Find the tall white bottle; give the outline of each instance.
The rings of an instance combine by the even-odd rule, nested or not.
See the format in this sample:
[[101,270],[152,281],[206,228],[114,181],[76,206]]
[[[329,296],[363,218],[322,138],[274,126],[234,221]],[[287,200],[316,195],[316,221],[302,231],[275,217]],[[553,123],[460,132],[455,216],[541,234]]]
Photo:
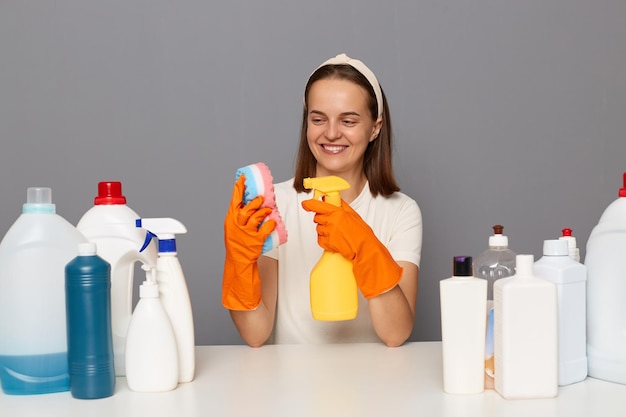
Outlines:
[[503,398],[511,399],[550,398],[556,396],[558,392],[557,300],[556,287],[553,283],[535,276],[533,270],[534,255],[516,255],[516,272],[514,276],[497,280],[494,285],[495,351],[495,389]]
[[160,299],[171,321],[176,336],[179,364],[179,383],[189,382],[193,380],[195,371],[195,341],[192,308],[189,294],[183,270],[177,255],[176,240],[176,235],[188,232],[183,224],[177,220],[170,218],[144,218],[137,221],[137,226],[144,228],[157,235],[158,241],[158,257],[156,267],[156,279],[159,287]]
[[516,254],[508,247],[508,237],[503,234],[503,225],[495,225],[493,228],[494,234],[488,238],[488,249],[481,253],[474,261],[474,270],[477,277],[486,279],[488,283],[487,304],[487,324],[485,348],[485,389],[494,389],[494,376],[495,372],[494,359],[494,321],[493,298],[493,284],[498,279],[511,276],[515,274],[515,260]]
[[586,248],[585,265],[587,269],[587,348],[589,376],[626,385],[626,304],[624,295],[626,294],[626,273],[624,267],[626,256],[626,173],[624,173],[624,186],[619,191],[619,197],[607,207],[589,236]]
[[486,321],[485,317],[487,294],[487,280],[473,277],[472,268],[472,258],[468,256],[458,256],[453,258],[453,276],[440,281],[441,328],[442,332],[443,384],[444,391],[451,394],[472,394],[484,392],[484,362]]
[[579,382],[585,379],[587,375],[586,337],[586,286],[587,272],[585,266],[571,258],[567,241],[563,240],[545,240],[543,247],[543,257],[535,262],[534,269],[536,275],[554,283],[557,289],[558,329],[558,384],[561,386]]
[[135,222],[140,216],[126,204],[126,198],[122,193],[122,184],[118,182],[99,182],[98,187],[98,194],[94,200],[94,206],[87,211],[79,221],[76,227],[89,241],[96,243],[99,255],[111,265],[111,320],[114,354],[115,371],[117,376],[125,375],[124,366],[125,362],[124,355],[126,343],[126,335],[132,311],[135,263],[139,262],[145,265],[155,266],[157,261],[157,252],[155,243],[151,243],[141,252],[146,239],[146,231],[136,227]]
[[146,279],[140,287],[140,298],[133,313],[128,329],[126,344],[125,366],[127,383],[130,390],[142,392],[163,392],[175,389],[178,383],[179,372],[178,367],[178,355],[175,334],[170,320],[159,298],[159,289],[155,279],[156,272],[154,268],[143,266],[146,271]]

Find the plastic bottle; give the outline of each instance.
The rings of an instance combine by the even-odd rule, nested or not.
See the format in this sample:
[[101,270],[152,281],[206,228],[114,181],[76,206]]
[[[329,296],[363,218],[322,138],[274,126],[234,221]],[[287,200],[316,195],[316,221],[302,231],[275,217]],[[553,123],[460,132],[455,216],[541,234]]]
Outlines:
[[141,266],[146,272],[146,279],[140,287],[140,298],[134,310],[128,330],[125,360],[126,360],[126,377],[128,386],[132,391],[147,392],[161,392],[173,390],[177,386],[179,376],[178,357],[175,334],[168,316],[159,298],[159,289],[155,279],[156,272],[153,267]]
[[193,318],[191,302],[184,274],[177,253],[175,235],[188,232],[185,226],[177,220],[170,218],[144,218],[137,221],[138,226],[147,229],[158,237],[158,257],[156,267],[156,279],[159,287],[160,299],[171,321],[176,336],[179,364],[179,383],[189,382],[193,380],[195,371],[195,343]]
[[146,240],[146,231],[136,227],[135,222],[140,216],[126,204],[126,198],[122,193],[122,184],[118,182],[99,182],[98,187],[98,194],[94,200],[94,206],[87,211],[78,222],[77,228],[88,240],[97,244],[99,255],[111,265],[111,313],[115,368],[117,376],[124,376],[124,354],[126,334],[132,311],[135,263],[140,262],[145,265],[154,266],[157,260],[157,252],[155,244],[148,244],[144,251],[139,252]]
[[69,390],[67,351],[64,275],[65,265],[75,256],[77,245],[87,240],[72,225],[56,213],[56,207],[51,201],[51,189],[33,187],[27,189],[27,201],[23,206],[22,213],[8,230],[0,244],[0,376],[3,391],[8,394],[40,394]]
[[495,390],[506,399],[552,398],[558,394],[557,301],[556,287],[553,283],[535,276],[533,270],[534,255],[516,255],[516,272],[514,276],[497,280],[494,284],[494,310],[495,372]]
[[586,338],[586,284],[587,272],[585,266],[571,259],[567,241],[563,240],[544,240],[543,255],[534,265],[534,271],[537,276],[552,282],[556,285],[557,291],[558,325],[558,384],[561,386],[583,381],[587,375]]
[[445,392],[452,394],[474,394],[484,391],[484,361],[486,324],[485,315],[487,303],[487,280],[473,276],[472,267],[472,257],[467,256],[455,256],[453,260],[453,276],[440,281],[440,294],[442,341],[443,377],[443,388]]
[[474,270],[477,277],[486,279],[488,283],[487,304],[487,324],[485,348],[485,389],[494,389],[494,376],[495,372],[494,361],[494,334],[493,283],[498,279],[511,276],[515,274],[515,260],[516,255],[508,246],[508,237],[503,234],[503,225],[495,225],[493,228],[494,234],[488,238],[488,249],[481,253],[474,261]]
[[89,242],[78,244],[78,256],[68,263],[65,269],[68,353],[70,388],[73,398],[94,399],[107,397],[113,395],[115,388],[115,376],[111,328],[110,291],[110,264],[97,255],[96,243]]
[[570,257],[577,262],[580,262],[580,257],[579,248],[577,247],[576,238],[572,234],[572,229],[568,228],[564,228],[562,231],[562,236],[558,239],[565,240],[568,244],[568,252]]
[[626,294],[626,275],[624,271],[626,259],[626,173],[624,173],[624,186],[618,192],[619,197],[607,207],[589,236],[586,248],[585,265],[587,269],[587,342],[588,370],[589,376],[626,385],[626,304],[624,294]]
[[[320,259],[311,271],[310,280],[310,298],[312,314],[314,319],[324,321],[337,321],[354,319],[358,312],[358,291],[351,262],[338,253],[325,250]],[[324,196],[324,201],[339,207],[341,203],[340,191],[350,188],[349,183],[341,178],[334,176],[312,178],[305,178],[303,182],[305,188],[314,190],[314,200]]]

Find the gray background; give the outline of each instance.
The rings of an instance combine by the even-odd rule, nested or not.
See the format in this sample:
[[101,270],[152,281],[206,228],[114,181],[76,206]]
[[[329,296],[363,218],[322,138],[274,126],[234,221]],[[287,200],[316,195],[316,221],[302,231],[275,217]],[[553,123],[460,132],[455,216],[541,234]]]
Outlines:
[[423,212],[424,236],[417,318],[411,340],[439,340],[438,280],[450,276],[452,255],[479,255],[486,247],[492,224],[503,223],[513,251],[541,256],[543,239],[559,237],[562,227],[572,227],[583,253],[588,235],[606,206],[617,197],[626,163],[626,2],[619,0],[453,0],[264,1],[66,0],[44,1],[6,0],[0,1],[0,231],[4,234],[20,213],[29,186],[50,186],[58,213],[74,224],[92,204],[99,180],[121,180],[129,205],[144,217],[177,217],[190,231],[178,239],[179,253],[191,293],[198,345],[242,343],[220,301],[223,248],[222,223],[237,167],[260,161],[268,163],[277,182],[292,176],[300,122],[303,88],[309,74],[323,60],[342,52],[364,60],[378,76],[390,102],[396,140],[395,169],[403,191],[417,200]]

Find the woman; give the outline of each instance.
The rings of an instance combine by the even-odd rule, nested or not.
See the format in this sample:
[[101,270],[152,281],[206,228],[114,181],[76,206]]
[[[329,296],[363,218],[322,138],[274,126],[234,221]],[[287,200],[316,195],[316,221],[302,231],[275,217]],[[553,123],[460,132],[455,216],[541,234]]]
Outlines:
[[[276,343],[324,343],[381,341],[390,346],[400,346],[410,336],[414,323],[422,233],[421,213],[415,201],[399,192],[392,169],[392,133],[389,109],[383,92],[374,74],[361,62],[342,54],[325,62],[310,75],[305,90],[301,136],[294,179],[275,185],[276,202],[289,234],[288,242],[261,257],[262,244],[275,225],[272,220],[259,225],[272,209],[261,208],[262,196],[242,207],[243,179],[237,181],[225,223],[226,256],[223,286],[223,305],[230,309],[232,318],[242,338],[251,346],[260,346],[270,340]],[[338,252],[351,261],[359,290],[359,310],[356,320],[335,322],[315,321],[312,316],[309,301],[309,275],[324,250]],[[312,194],[303,188],[303,178],[329,176],[339,176],[351,184],[349,189],[341,191],[342,205],[338,207],[312,198]]]

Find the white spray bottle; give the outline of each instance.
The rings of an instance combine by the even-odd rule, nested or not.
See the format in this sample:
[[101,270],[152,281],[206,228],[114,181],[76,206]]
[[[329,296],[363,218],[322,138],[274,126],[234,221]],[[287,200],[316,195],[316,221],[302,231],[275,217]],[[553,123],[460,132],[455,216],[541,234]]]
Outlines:
[[195,348],[194,327],[191,303],[185,277],[177,253],[175,235],[188,232],[185,226],[176,219],[168,218],[143,218],[137,220],[136,226],[145,228],[158,237],[158,257],[156,265],[156,278],[159,288],[161,302],[167,313],[172,323],[176,337],[179,363],[179,377],[178,382],[183,383],[192,381],[195,373]]
[[156,244],[149,244],[144,250],[140,252],[146,238],[146,231],[135,227],[136,219],[140,217],[136,212],[126,205],[126,198],[122,193],[122,184],[118,182],[99,182],[98,187],[98,194],[94,200],[94,205],[82,216],[76,227],[89,241],[96,243],[99,255],[111,265],[111,320],[114,355],[115,372],[117,376],[125,376],[125,357],[126,335],[131,316],[133,300],[133,284],[135,263],[140,262],[145,265],[156,266],[157,258]]
[[156,281],[156,268],[145,265],[141,267],[146,271],[146,279],[139,288],[139,300],[132,315],[127,334],[125,362],[127,384],[130,390],[141,392],[161,392],[173,390],[178,385],[178,355],[175,336],[172,324],[159,298],[159,287]]

